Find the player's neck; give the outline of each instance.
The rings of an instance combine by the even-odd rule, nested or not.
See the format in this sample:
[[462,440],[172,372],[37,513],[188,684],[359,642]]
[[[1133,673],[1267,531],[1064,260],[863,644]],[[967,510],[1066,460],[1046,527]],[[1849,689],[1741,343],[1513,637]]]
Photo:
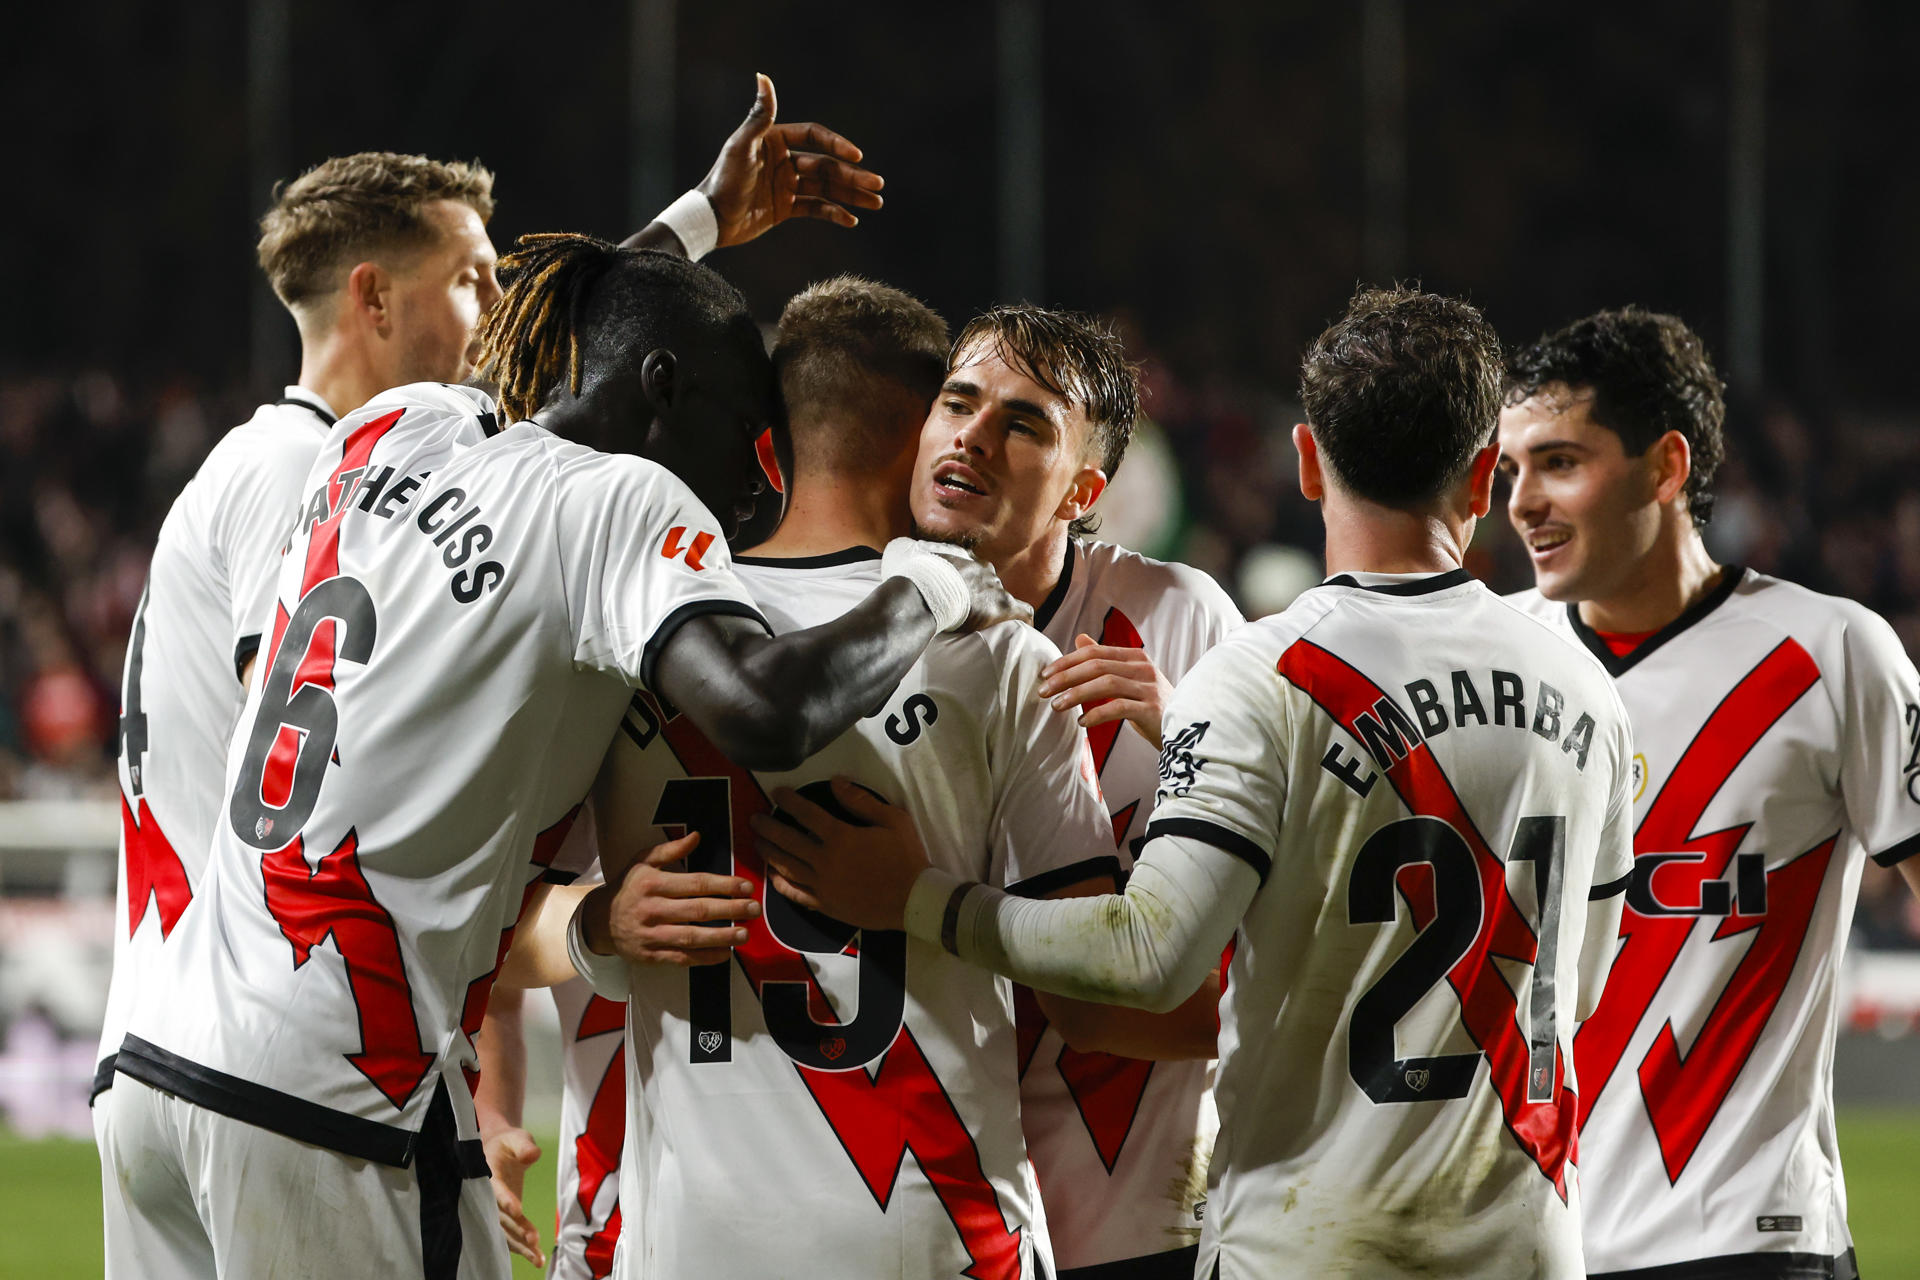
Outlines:
[[1582,601],[1578,607],[1581,620],[1596,631],[1631,634],[1651,633],[1664,628],[1719,585],[1725,570],[1710,555],[1690,519],[1683,511],[1665,527],[1649,552],[1632,566],[1616,590],[1603,597]]
[[994,567],[1007,591],[1017,599],[1038,610],[1053,592],[1062,574],[1070,541],[1069,526],[1066,521],[1052,521],[1044,536],[1023,548],[1006,556],[983,555]]
[[378,394],[389,389],[360,348],[338,331],[329,331],[314,335],[302,334],[302,359],[297,385],[322,397],[336,416],[344,417]]
[[1345,572],[1413,573],[1442,573],[1462,567],[1465,546],[1472,536],[1473,520],[1458,521],[1439,513],[1418,513],[1389,508],[1347,495],[1334,496],[1330,491],[1321,503],[1326,530],[1326,566],[1329,577]]
[[797,468],[784,518],[772,537],[745,552],[757,557],[787,559],[827,554],[858,545],[882,548],[893,538],[908,534],[910,523],[905,484],[869,474],[825,473],[803,466]]

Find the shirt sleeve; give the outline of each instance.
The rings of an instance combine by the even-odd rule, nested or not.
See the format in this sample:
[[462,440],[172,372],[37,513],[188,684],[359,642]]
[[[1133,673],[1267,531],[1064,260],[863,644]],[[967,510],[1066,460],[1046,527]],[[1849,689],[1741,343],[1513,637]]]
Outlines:
[[249,466],[229,477],[221,497],[223,509],[216,537],[229,588],[229,639],[235,675],[261,648],[263,634],[271,626],[284,545],[296,519],[304,485],[321,445],[319,441],[303,434],[260,453]]
[[1073,712],[1059,712],[1034,694],[1043,669],[1059,652],[1042,634],[1022,624],[1004,624],[986,638],[998,681],[996,714],[989,745],[996,806],[990,823],[992,883],[1026,897],[1038,897],[1098,876],[1118,886],[1120,867],[1111,817],[1107,813],[1085,733]]
[[1843,718],[1840,788],[1851,827],[1870,855],[1880,864],[1890,867],[1920,853],[1920,676],[1890,626],[1877,616],[1861,608],[1850,619],[1844,635]]
[[555,522],[576,664],[620,676],[633,686],[649,686],[659,651],[679,625],[700,614],[734,614],[766,625],[746,588],[735,573],[720,524],[686,485],[657,464],[635,457],[585,452],[562,467]]
[[1625,709],[1616,705],[1613,776],[1587,898],[1577,977],[1576,1020],[1583,1021],[1596,1010],[1612,963],[1619,949],[1619,930],[1625,895],[1632,873],[1635,820],[1632,797],[1632,750]]
[[1248,863],[1263,884],[1271,867],[1286,790],[1283,710],[1276,697],[1277,675],[1250,645],[1226,644],[1209,651],[1177,687],[1163,719],[1163,742],[1155,807],[1145,838],[1180,836],[1203,841]]

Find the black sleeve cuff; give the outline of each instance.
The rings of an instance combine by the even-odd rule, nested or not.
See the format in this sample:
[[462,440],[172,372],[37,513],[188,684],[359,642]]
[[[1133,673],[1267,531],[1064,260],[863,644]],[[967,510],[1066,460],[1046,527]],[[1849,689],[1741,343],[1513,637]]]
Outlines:
[[257,655],[261,642],[261,634],[255,633],[240,637],[234,649],[234,667],[236,678],[240,678],[247,663]]
[[1632,878],[1632,872],[1609,882],[1595,885],[1589,890],[1589,901],[1599,901],[1620,895],[1626,891]]
[[641,684],[652,691],[655,669],[660,653],[680,627],[693,618],[705,615],[722,615],[743,617],[752,620],[771,635],[772,629],[757,609],[738,599],[713,598],[688,602],[674,609],[659,625],[643,650],[640,672]]
[[1271,869],[1271,856],[1251,840],[1239,833],[1202,819],[1177,817],[1157,820],[1150,823],[1143,838],[1150,844],[1154,839],[1164,836],[1175,836],[1194,839],[1213,846],[1247,863],[1256,873],[1263,887]]
[[1005,891],[1012,895],[1032,899],[1044,898],[1060,889],[1092,879],[1106,877],[1118,892],[1121,886],[1121,869],[1118,856],[1097,856],[1045,872],[1008,886]]
[[572,884],[580,878],[580,873],[549,868],[543,872],[540,878],[541,882],[556,886],[564,886]]
[[1899,843],[1872,856],[1874,861],[1881,866],[1891,868],[1908,859],[1920,854],[1920,833]]

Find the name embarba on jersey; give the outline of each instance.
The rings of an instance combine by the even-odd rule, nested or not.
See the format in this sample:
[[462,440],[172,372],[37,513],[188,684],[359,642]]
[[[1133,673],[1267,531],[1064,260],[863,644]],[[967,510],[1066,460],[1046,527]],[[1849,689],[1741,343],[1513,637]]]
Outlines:
[[1244,626],[1206,655],[1174,692],[1150,837],[1191,836],[1244,858],[1263,880],[1237,932],[1223,1000],[1216,1096],[1220,1121],[1197,1274],[1244,1280],[1273,1275],[1277,1259],[1298,1275],[1582,1277],[1572,1041],[1575,1022],[1596,997],[1631,859],[1627,716],[1604,673],[1590,657],[1457,571],[1433,576],[1342,575],[1304,594],[1285,612]]
[[226,796],[202,893],[177,924],[150,999],[134,1012],[116,1068],[204,1107],[343,1153],[395,1165],[407,1164],[439,1076],[447,1084],[463,1138],[474,1134],[464,1068],[474,1064],[471,1040],[525,893],[552,859],[632,696],[673,627],[700,611],[757,616],[733,572],[715,520],[683,484],[654,463],[571,445],[529,422],[499,432],[489,399],[470,389],[421,383],[379,396],[334,429],[308,477],[306,504],[281,565],[269,637],[228,754]]
[[1605,997],[1574,1043],[1585,1105],[1581,1141],[1589,1269],[1598,1274],[1763,1252],[1792,1276],[1853,1276],[1831,1096],[1838,971],[1866,855],[1889,865],[1920,852],[1920,679],[1890,627],[1865,607],[1733,567],[1716,590],[1663,631],[1618,657],[1566,607],[1526,591],[1513,602],[1592,650],[1613,676],[1634,724],[1635,866]]
[[[830,802],[829,780],[843,773],[913,814],[932,863],[971,878],[1037,893],[1111,869],[1112,834],[1079,727],[1033,695],[1041,671],[1057,651],[1030,627],[1005,624],[975,635],[939,638],[880,707],[792,774],[751,774],[728,763],[687,722],[637,698],[594,792],[603,841],[644,847],[660,828],[701,832],[691,869],[737,874],[757,883],[765,909],[729,965],[677,970],[659,966],[628,969],[628,1012],[629,1131],[619,1194],[624,1230],[615,1272],[626,1280],[967,1276],[995,1280],[1052,1275],[1045,1229],[1020,1124],[1016,1039],[1009,982],[898,932],[857,931],[767,891],[746,825],[782,784]],[[879,554],[863,548],[810,560],[740,561],[740,571],[777,632],[825,622],[854,605],[878,584]]]
[[279,554],[310,468],[335,417],[324,401],[305,388],[287,387],[281,401],[260,406],[249,420],[222,437],[171,507],[160,530],[126,653],[123,675],[118,767],[122,817],[113,968],[93,1093],[111,1087],[114,1061],[131,1011],[144,1003],[146,980],[157,968],[159,952],[201,883],[209,842],[225,801],[223,786],[227,746],[246,694],[237,672],[257,650],[279,567]]
[[[1197,1242],[1205,1209],[1206,1171],[1217,1125],[1211,1093],[1213,1064],[1200,1061],[1149,1062],[1069,1049],[1026,988],[1018,988],[1023,1122],[1045,1203],[1056,1260],[1063,1270],[1087,1267],[1189,1247]],[[1065,653],[1083,633],[1102,645],[1143,648],[1169,682],[1177,684],[1204,653],[1244,621],[1230,599],[1207,574],[1186,566],[1155,561],[1110,543],[1072,541],[1060,581],[1036,614],[1035,625]],[[1153,807],[1158,765],[1158,749],[1125,721],[1089,729],[1089,742],[1112,819],[1114,849],[1123,869],[1130,869]]]

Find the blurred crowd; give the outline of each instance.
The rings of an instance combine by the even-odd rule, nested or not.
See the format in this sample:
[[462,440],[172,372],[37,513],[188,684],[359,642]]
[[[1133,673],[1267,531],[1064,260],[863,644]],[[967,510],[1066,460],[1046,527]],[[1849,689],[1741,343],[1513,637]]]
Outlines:
[[[118,692],[123,656],[152,545],[168,506],[218,437],[251,413],[252,401],[241,389],[208,390],[173,381],[134,387],[95,370],[74,376],[0,376],[0,799],[112,798]],[[1817,416],[1777,401],[1731,407],[1729,452],[1707,541],[1717,557],[1864,602],[1890,620],[1912,653],[1920,654],[1920,422],[1847,415]],[[1105,501],[1106,537],[1209,570],[1252,616],[1274,611],[1321,575],[1318,513],[1298,494],[1289,430],[1299,414],[1286,389],[1189,380],[1150,356],[1144,366],[1149,417]],[[1855,942],[1873,947],[1920,947],[1920,908],[1897,874],[1869,865],[1862,883]],[[1524,551],[1497,511],[1476,537],[1470,568],[1503,592],[1531,585]]]

